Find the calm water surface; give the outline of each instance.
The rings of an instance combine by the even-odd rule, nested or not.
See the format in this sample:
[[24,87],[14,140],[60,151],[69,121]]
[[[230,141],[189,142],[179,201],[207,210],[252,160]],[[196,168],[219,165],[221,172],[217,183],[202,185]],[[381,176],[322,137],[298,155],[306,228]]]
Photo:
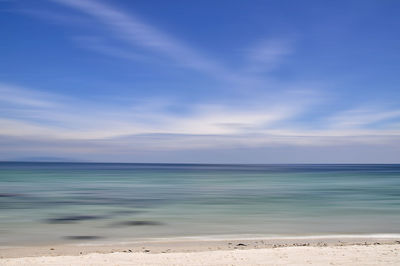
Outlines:
[[81,241],[131,241],[146,238],[201,236],[271,236],[306,235],[400,233],[400,165],[200,165],[178,164],[114,164],[80,163],[5,163],[0,163],[0,245],[39,243],[73,243]]

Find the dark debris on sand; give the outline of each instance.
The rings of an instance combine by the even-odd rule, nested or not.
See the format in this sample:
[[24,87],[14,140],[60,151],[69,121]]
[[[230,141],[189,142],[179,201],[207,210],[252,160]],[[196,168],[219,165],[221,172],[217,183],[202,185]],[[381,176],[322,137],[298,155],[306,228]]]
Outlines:
[[75,240],[94,240],[102,238],[103,237],[97,236],[86,236],[80,235],[82,236],[67,236],[63,237],[66,239]]

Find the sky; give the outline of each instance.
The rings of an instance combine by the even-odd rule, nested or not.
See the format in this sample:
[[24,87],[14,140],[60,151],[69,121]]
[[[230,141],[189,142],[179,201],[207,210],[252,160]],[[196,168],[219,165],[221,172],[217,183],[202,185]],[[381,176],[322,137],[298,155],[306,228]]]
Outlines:
[[31,160],[107,162],[206,163],[400,163],[400,0],[323,1],[221,0],[217,1],[149,0],[128,1],[116,0],[0,0],[0,160]]

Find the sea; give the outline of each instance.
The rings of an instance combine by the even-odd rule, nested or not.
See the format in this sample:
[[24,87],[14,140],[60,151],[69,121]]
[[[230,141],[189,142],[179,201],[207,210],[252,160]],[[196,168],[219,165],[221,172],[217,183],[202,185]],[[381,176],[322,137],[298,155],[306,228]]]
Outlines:
[[292,164],[270,165],[214,164],[139,164],[117,163],[60,163],[0,162],[0,246],[31,245],[57,243],[88,243],[125,242],[158,239],[185,238],[301,237],[348,235],[373,235],[380,234],[391,235],[400,233],[400,165],[390,164]]

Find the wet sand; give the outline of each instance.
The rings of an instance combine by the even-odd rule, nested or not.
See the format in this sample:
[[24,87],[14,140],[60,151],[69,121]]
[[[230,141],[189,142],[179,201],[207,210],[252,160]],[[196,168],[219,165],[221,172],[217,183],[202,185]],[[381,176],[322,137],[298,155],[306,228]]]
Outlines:
[[348,237],[335,237],[331,238],[288,238],[248,239],[236,240],[228,239],[222,240],[188,239],[147,241],[124,243],[87,243],[81,242],[76,244],[64,245],[5,247],[0,248],[0,265],[122,265],[126,264],[145,265],[215,265],[228,264],[232,265],[301,264],[328,264],[389,265],[400,265],[400,239],[379,237],[352,238]]

